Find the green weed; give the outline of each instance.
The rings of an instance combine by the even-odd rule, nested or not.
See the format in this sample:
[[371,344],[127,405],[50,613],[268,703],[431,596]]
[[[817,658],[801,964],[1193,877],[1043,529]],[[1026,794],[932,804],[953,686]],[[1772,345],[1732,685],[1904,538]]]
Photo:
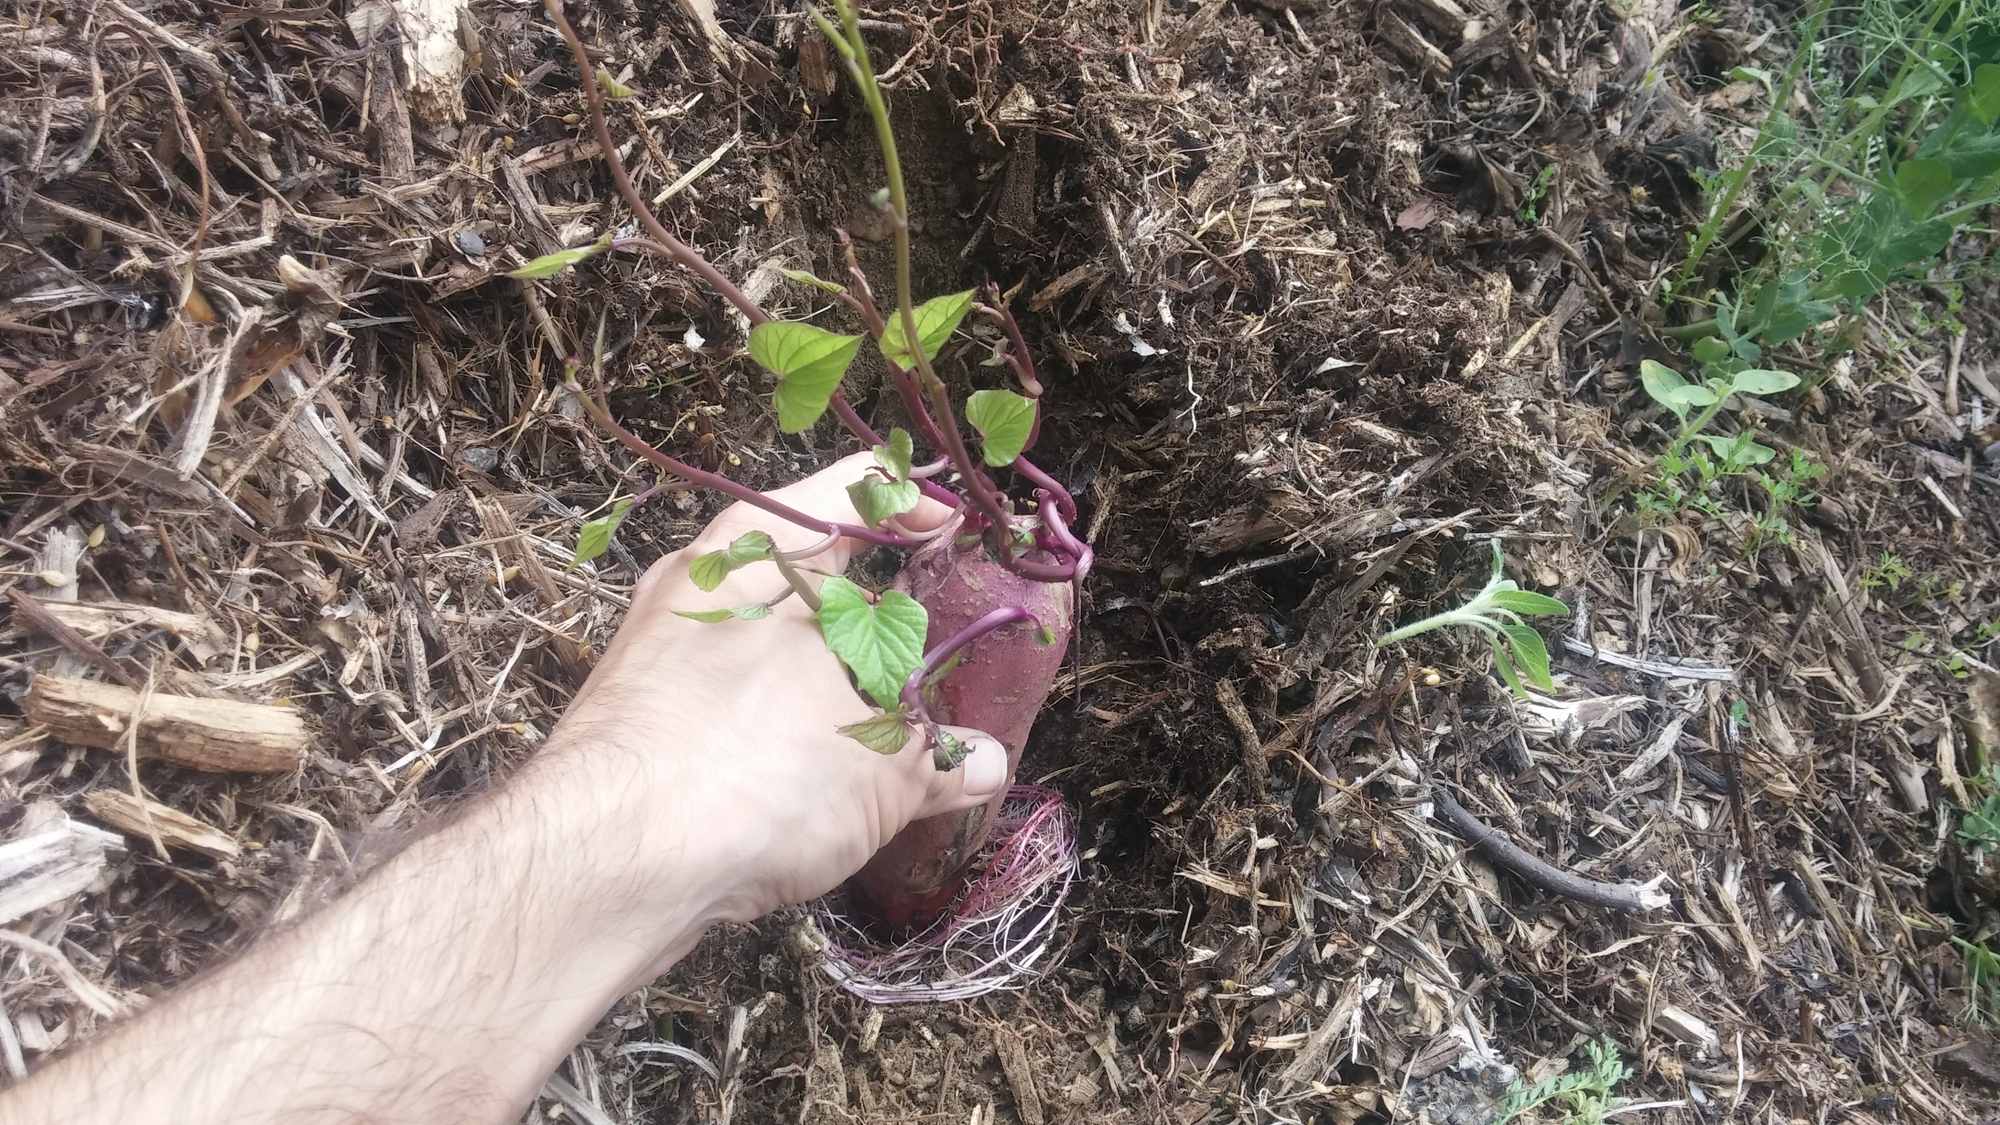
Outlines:
[[1500,1102],[1497,1125],[1505,1125],[1526,1113],[1552,1102],[1561,1111],[1564,1125],[1602,1125],[1608,1115],[1626,1101],[1612,1095],[1613,1089],[1631,1075],[1612,1040],[1607,1037],[1585,1043],[1587,1065],[1525,1087],[1517,1079]]
[[1570,609],[1559,599],[1520,589],[1516,583],[1503,577],[1504,558],[1497,540],[1493,545],[1493,568],[1488,583],[1465,604],[1399,628],[1376,639],[1377,646],[1395,644],[1434,630],[1451,627],[1467,627],[1484,635],[1489,642],[1497,671],[1516,696],[1526,698],[1523,680],[1546,692],[1554,692],[1546,646],[1541,636],[1523,617],[1567,615]]

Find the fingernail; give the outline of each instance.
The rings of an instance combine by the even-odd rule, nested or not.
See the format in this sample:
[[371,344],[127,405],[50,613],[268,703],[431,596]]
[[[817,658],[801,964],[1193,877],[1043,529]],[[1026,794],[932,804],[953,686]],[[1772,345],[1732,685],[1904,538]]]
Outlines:
[[1008,763],[1005,747],[985,735],[970,739],[974,747],[961,766],[964,791],[970,797],[989,797],[1007,783]]

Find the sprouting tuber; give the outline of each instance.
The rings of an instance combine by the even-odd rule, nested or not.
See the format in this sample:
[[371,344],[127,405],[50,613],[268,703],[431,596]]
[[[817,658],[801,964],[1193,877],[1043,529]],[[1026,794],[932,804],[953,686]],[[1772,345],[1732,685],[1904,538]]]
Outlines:
[[[781,430],[802,432],[829,411],[876,455],[870,473],[849,489],[860,523],[821,521],[727,478],[680,462],[619,425],[597,387],[594,396],[570,385],[595,423],[627,448],[680,480],[719,492],[821,533],[816,547],[779,552],[768,535],[754,532],[694,561],[689,577],[708,590],[739,566],[774,565],[817,616],[823,637],[877,711],[841,731],[879,753],[903,752],[916,731],[943,769],[953,766],[964,751],[939,724],[981,728],[1006,744],[1010,777],[1068,648],[1080,583],[1091,568],[1092,551],[1070,530],[1077,508],[1067,489],[1027,458],[1039,434],[1041,385],[1020,329],[997,286],[914,300],[907,198],[888,112],[850,0],[833,0],[838,22],[813,7],[808,12],[844,64],[874,126],[888,181],[879,201],[893,232],[896,269],[894,304],[881,308],[844,233],[845,284],[787,270],[787,277],[835,296],[864,330],[853,335],[774,317],[661,224],[631,181],[605,119],[604,99],[631,92],[597,72],[558,0],[544,2],[582,72],[589,123],[615,185],[641,226],[642,236],[602,239],[529,262],[513,275],[544,279],[615,248],[663,253],[704,280],[750,321],[749,355],[778,380],[772,402]],[[893,927],[922,923],[948,909],[992,822],[998,796],[983,808],[913,823],[878,853],[856,880],[859,897]],[[1001,351],[1019,389],[984,388],[963,400],[963,419],[980,438],[976,453],[960,426],[960,413],[936,368],[960,324],[975,312],[1001,328]],[[875,593],[837,576],[815,587],[800,576],[811,558],[844,539],[910,552],[891,587]],[[838,386],[863,344],[873,340],[910,425],[880,436],[848,405]],[[944,534],[917,534],[898,522],[925,494],[956,509]],[[635,499],[586,525],[577,545],[579,561],[601,553]],[[768,614],[774,602],[684,615],[698,620],[756,619]],[[1024,509],[996,483],[989,469],[1009,468],[1034,495]],[[916,463],[919,440],[934,460]]]

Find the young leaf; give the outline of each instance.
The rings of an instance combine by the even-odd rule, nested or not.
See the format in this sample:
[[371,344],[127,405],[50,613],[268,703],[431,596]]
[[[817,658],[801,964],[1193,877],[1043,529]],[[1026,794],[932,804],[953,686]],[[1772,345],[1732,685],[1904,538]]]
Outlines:
[[1975,69],[1973,80],[1969,88],[1969,108],[1974,117],[1983,125],[1991,126],[2000,120],[2000,66],[1992,63],[1983,63]]
[[751,330],[748,348],[755,362],[781,379],[774,398],[781,430],[787,433],[799,433],[812,425],[826,409],[832,395],[858,351],[861,339],[859,335],[838,335],[802,322],[768,321]]
[[909,512],[917,506],[920,496],[919,487],[914,480],[887,481],[871,473],[848,486],[847,492],[864,525],[873,528],[887,519]]
[[1694,407],[1705,407],[1718,401],[1719,396],[1716,391],[1704,384],[1684,384],[1668,392],[1669,405],[1677,403],[1683,408]]
[[561,250],[535,258],[517,269],[508,272],[507,277],[532,280],[552,277],[608,249],[613,241],[609,233],[590,244]]
[[1748,439],[1747,435],[1725,436],[1710,434],[1693,435],[1693,439],[1705,444],[1726,463],[1732,460],[1743,465],[1760,465],[1768,463],[1775,457],[1775,451],[1770,447]]
[[582,524],[572,560],[568,565],[568,569],[573,569],[602,555],[607,549],[617,529],[634,504],[630,497],[617,502],[610,513]]
[[897,708],[904,683],[921,664],[928,623],[926,609],[907,595],[895,590],[883,591],[878,602],[872,605],[861,588],[843,577],[830,577],[821,586],[818,619],[826,644],[852,673],[860,690],[883,708]]
[[768,534],[760,531],[752,531],[740,536],[723,549],[698,556],[690,565],[690,578],[698,588],[704,591],[714,591],[730,573],[744,566],[770,558],[774,545]]
[[781,268],[779,272],[786,278],[794,282],[810,286],[831,294],[838,295],[847,292],[847,286],[823,279],[807,271]]
[[1801,381],[1797,375],[1784,371],[1752,368],[1739,372],[1733,377],[1732,392],[1756,396],[1777,394],[1797,387]]
[[996,389],[975,391],[966,402],[966,420],[980,433],[983,443],[983,460],[990,466],[998,467],[1011,464],[1022,452],[1033,430],[1037,402],[1014,392]]
[[909,479],[912,469],[914,450],[912,436],[905,430],[898,427],[891,430],[885,445],[875,446],[872,451],[875,461],[891,474],[894,479],[900,481]]
[[1912,159],[1904,161],[1896,167],[1894,175],[1895,188],[1906,212],[1913,221],[1927,219],[1939,204],[1952,195],[1955,185],[1955,179],[1950,169],[1943,161],[1934,159]]
[[694,621],[706,623],[717,623],[731,619],[750,621],[762,620],[770,616],[771,607],[762,603],[751,604],[723,609],[696,611],[674,610],[675,615]]
[[1688,408],[1674,397],[1675,392],[1690,385],[1680,374],[1662,364],[1652,360],[1642,360],[1640,370],[1642,386],[1653,400],[1673,412],[1676,416],[1684,418]]
[[1566,616],[1570,611],[1566,604],[1555,598],[1535,592],[1519,590],[1496,592],[1490,600],[1496,608],[1509,611],[1522,616]]
[[[913,310],[919,339],[925,359],[933,359],[971,308],[974,290],[934,297]],[[880,340],[880,348],[885,358],[906,370],[917,366],[906,341],[900,311],[890,311],[886,317],[886,329]]]
[[619,81],[608,68],[600,66],[596,73],[598,85],[605,97],[615,100],[633,97],[635,92],[632,88]]
[[1527,625],[1508,621],[1498,623],[1506,637],[1512,659],[1524,681],[1546,692],[1553,692],[1555,687],[1550,676],[1548,655],[1544,641],[1536,630]]
[[1496,669],[1505,683],[1514,695],[1519,698],[1526,698],[1526,692],[1522,685],[1518,674],[1506,648],[1497,637],[1488,637]]
[[1707,336],[1696,341],[1692,348],[1693,354],[1697,361],[1705,366],[1716,364],[1728,358],[1731,353],[1729,345],[1719,337]]
[[900,709],[879,712],[869,718],[837,728],[838,733],[853,739],[872,751],[884,755],[898,754],[908,742],[908,725]]

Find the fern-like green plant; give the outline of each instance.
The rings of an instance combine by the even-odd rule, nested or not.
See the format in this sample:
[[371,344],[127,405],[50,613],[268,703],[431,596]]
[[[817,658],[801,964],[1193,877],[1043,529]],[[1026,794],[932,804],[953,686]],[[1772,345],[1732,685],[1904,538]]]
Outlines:
[[1607,1037],[1585,1043],[1587,1065],[1527,1086],[1517,1079],[1501,1100],[1496,1125],[1505,1125],[1528,1112],[1552,1103],[1562,1112],[1564,1125],[1602,1125],[1609,1113],[1625,1103],[1626,1099],[1612,1096],[1613,1089],[1632,1074],[1620,1056],[1616,1043]]

